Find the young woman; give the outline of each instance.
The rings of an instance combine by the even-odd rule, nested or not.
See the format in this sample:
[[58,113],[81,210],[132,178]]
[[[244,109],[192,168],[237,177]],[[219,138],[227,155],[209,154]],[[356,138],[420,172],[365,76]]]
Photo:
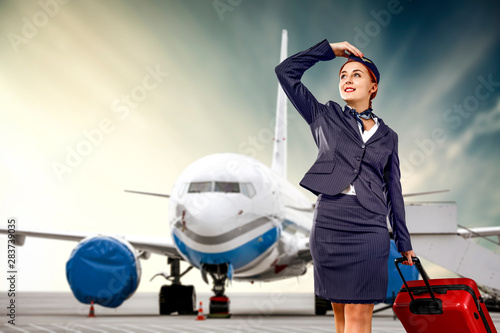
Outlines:
[[[318,196],[315,208],[313,226],[310,237],[310,248],[313,259],[315,292],[318,296],[331,301],[335,316],[336,332],[341,333],[358,333],[371,332],[372,313],[374,304],[385,300],[388,280],[388,261],[390,242],[386,221],[388,216],[398,250],[407,260],[404,264],[412,265],[411,258],[414,254],[405,221],[405,213],[400,180],[397,134],[372,112],[372,100],[377,94],[380,74],[374,63],[348,42],[329,43],[326,39],[310,48],[291,56],[276,67],[276,74],[281,85],[291,102],[309,125],[318,149],[317,159],[299,184]],[[300,81],[304,72],[319,61],[331,60],[337,57],[345,57],[349,59],[341,68],[339,74],[339,88],[341,97],[347,104],[343,107],[333,101],[323,104],[318,102],[314,96]]]

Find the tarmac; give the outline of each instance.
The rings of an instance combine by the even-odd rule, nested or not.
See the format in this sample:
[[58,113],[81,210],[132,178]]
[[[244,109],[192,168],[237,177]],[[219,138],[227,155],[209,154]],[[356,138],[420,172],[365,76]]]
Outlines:
[[[226,294],[231,300],[231,319],[209,319],[198,321],[196,315],[172,315],[162,316],[158,315],[158,293],[137,293],[115,310],[95,305],[95,317],[89,317],[89,305],[79,303],[71,293],[20,292],[15,296],[15,325],[9,324],[10,317],[4,315],[0,327],[0,332],[70,332],[74,333],[99,332],[105,333],[122,332],[185,332],[192,333],[229,332],[233,333],[268,332],[290,333],[299,332],[335,332],[333,312],[329,311],[326,316],[314,316],[314,295],[301,293],[246,293]],[[404,333],[405,331],[399,320],[394,318],[391,308],[374,314],[372,333]],[[205,316],[208,312],[208,300],[211,295],[201,293],[197,295],[198,303],[202,300],[202,308]],[[0,304],[4,314],[10,301],[5,292],[0,297]],[[497,328],[500,328],[500,313],[490,313]]]

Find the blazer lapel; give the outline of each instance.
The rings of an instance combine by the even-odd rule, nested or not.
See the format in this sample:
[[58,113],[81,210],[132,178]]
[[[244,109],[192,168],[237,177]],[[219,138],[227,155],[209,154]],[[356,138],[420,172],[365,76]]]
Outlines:
[[377,117],[379,122],[379,125],[376,131],[370,138],[366,143],[367,144],[371,143],[378,140],[384,136],[389,132],[389,128],[388,127],[383,121],[381,118]]
[[344,123],[343,129],[355,140],[359,142],[363,142],[359,128],[356,120],[353,116],[349,114],[349,111],[347,105],[344,107],[343,116],[341,118]]

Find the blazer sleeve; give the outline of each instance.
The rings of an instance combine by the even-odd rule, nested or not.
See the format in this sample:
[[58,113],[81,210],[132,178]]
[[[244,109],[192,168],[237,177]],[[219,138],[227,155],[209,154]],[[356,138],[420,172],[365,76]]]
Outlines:
[[398,138],[396,133],[393,151],[384,170],[384,179],[387,185],[387,199],[389,211],[388,214],[389,220],[393,233],[398,252],[402,252],[412,250],[412,247],[409,232],[406,225],[405,214],[405,209],[400,180],[400,172],[398,152]]
[[319,61],[325,61],[334,59],[335,55],[328,41],[326,39],[321,42],[306,50],[289,57],[280,63],[275,69],[276,74],[279,82],[284,91],[296,109],[307,122],[309,125],[319,115],[326,111],[326,106],[318,102],[311,92],[301,83],[301,79],[304,72]]

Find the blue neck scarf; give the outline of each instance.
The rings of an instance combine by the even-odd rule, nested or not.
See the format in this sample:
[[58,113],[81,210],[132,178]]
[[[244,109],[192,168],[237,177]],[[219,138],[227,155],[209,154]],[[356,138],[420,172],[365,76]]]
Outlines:
[[363,133],[365,131],[363,121],[360,119],[362,118],[366,120],[371,119],[374,117],[373,110],[372,108],[368,108],[368,109],[360,113],[359,113],[354,109],[351,108],[347,106],[349,112],[356,120],[361,126],[361,127]]

